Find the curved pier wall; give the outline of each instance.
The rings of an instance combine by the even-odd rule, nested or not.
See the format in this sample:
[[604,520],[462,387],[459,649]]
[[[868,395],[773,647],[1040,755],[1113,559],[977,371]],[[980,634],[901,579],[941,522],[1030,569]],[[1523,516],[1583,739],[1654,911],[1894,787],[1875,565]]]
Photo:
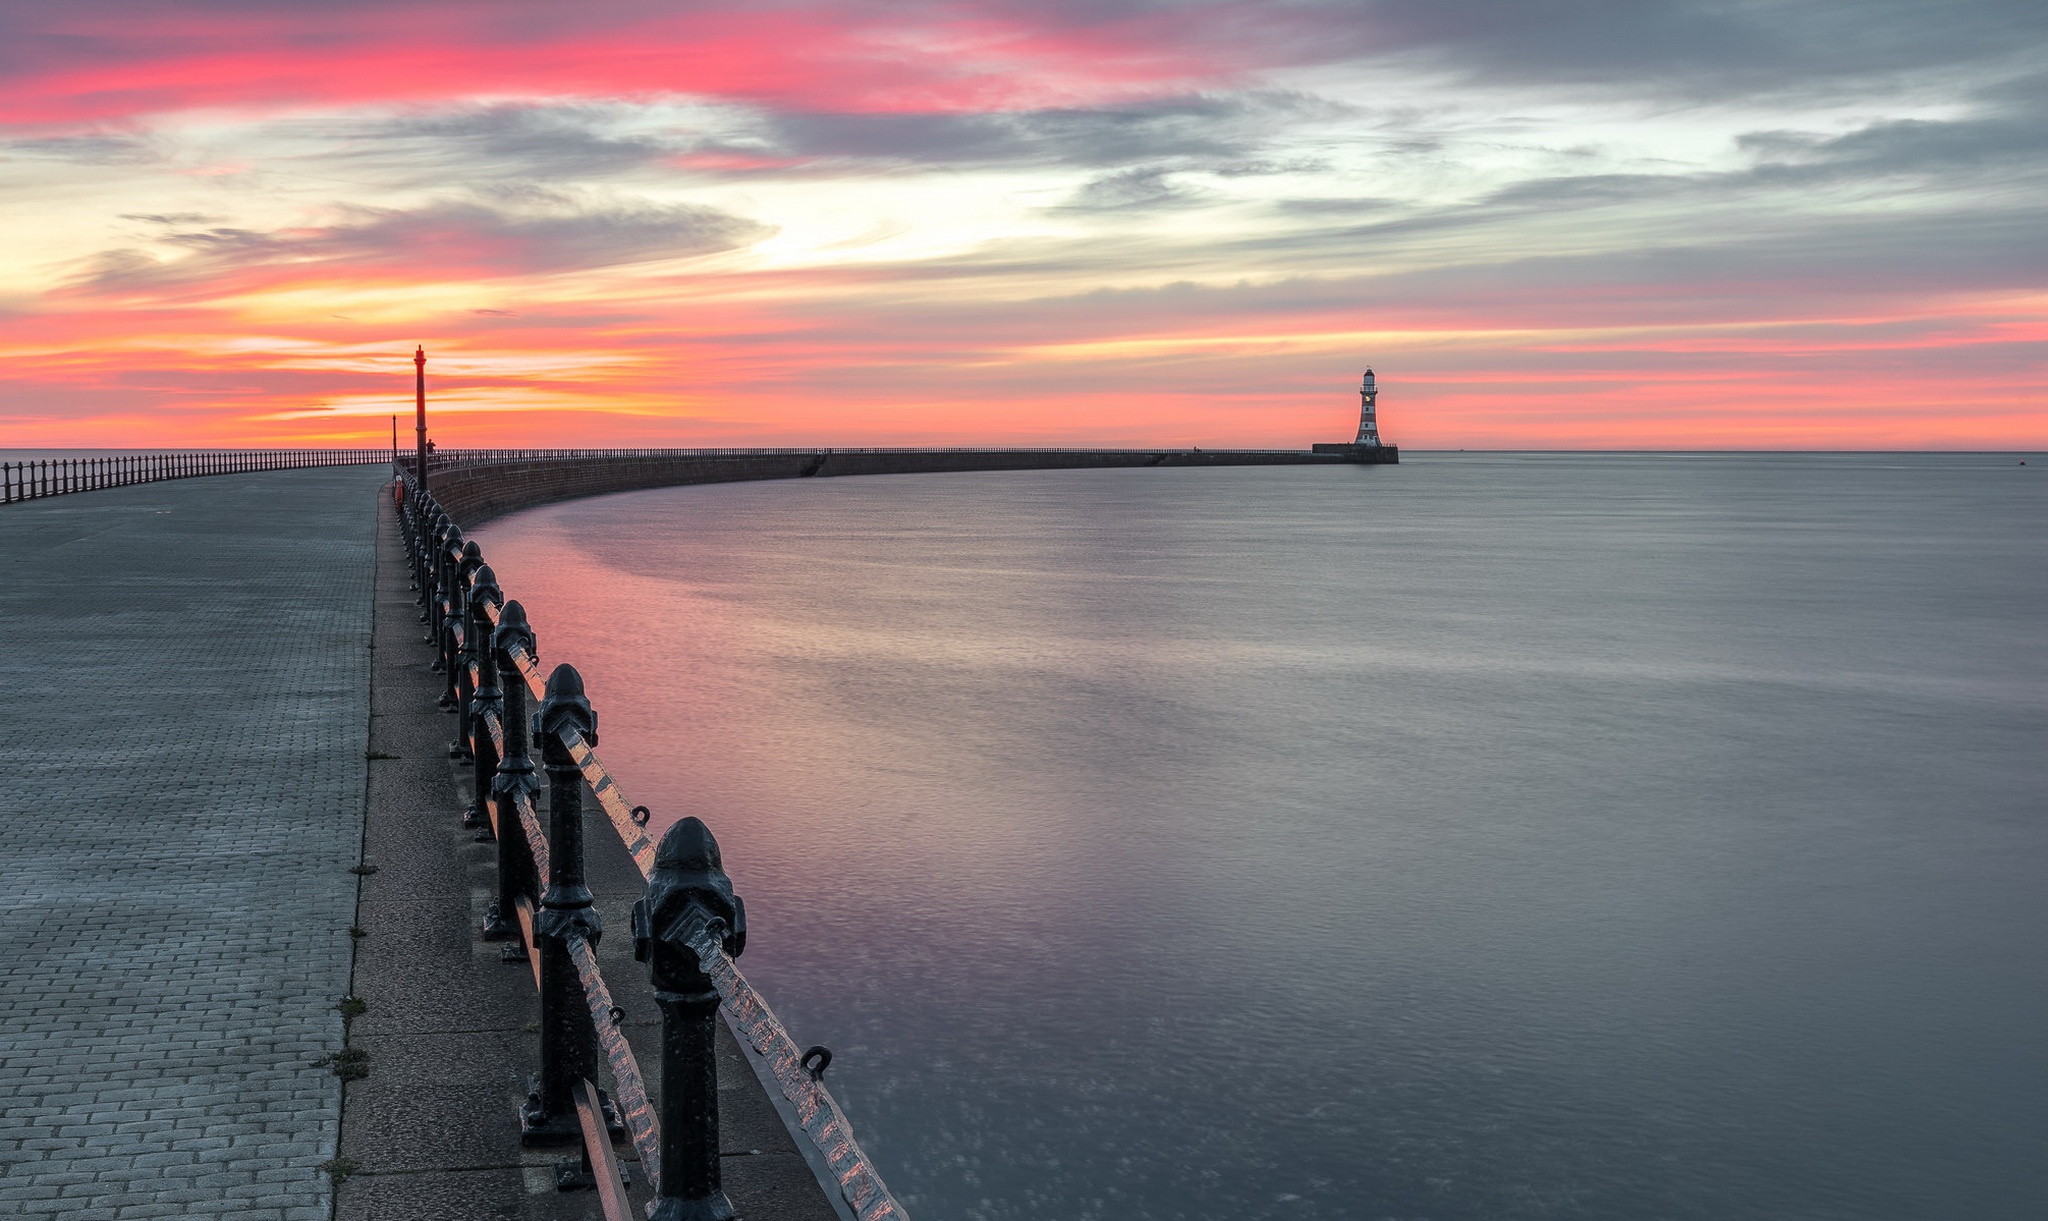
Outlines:
[[587,457],[542,457],[490,461],[430,470],[431,493],[465,530],[507,513],[543,504],[613,492],[689,484],[820,476],[1103,467],[1344,464],[1352,459],[1303,451],[1229,450],[934,450],[885,452],[836,451],[754,454],[687,454]]

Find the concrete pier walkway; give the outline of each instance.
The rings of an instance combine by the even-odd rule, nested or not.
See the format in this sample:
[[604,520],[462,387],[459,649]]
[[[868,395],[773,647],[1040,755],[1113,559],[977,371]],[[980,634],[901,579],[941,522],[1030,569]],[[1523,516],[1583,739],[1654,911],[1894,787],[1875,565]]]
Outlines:
[[333,1204],[321,1164],[336,1152],[341,1081],[317,1060],[343,1044],[338,999],[348,991],[366,772],[375,499],[389,468],[363,466],[221,476],[107,490],[0,508],[0,725],[8,774],[0,780],[0,1215],[65,1219],[204,1216],[222,1221],[325,1221]]

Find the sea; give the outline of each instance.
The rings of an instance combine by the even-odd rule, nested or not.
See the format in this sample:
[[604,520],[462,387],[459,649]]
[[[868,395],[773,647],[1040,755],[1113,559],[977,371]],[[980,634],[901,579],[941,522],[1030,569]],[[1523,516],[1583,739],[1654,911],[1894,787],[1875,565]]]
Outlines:
[[2037,1220],[2048,1215],[2048,460],[2029,454],[1409,453],[1398,466],[1179,468],[878,476],[657,489],[559,504],[497,520],[476,533],[504,588],[530,611],[544,665],[576,664],[599,714],[600,755],[658,827],[695,814],[712,827],[750,920],[743,965],[799,1041],[833,1049],[827,1080],[892,1188],[919,1221],[1592,1218]]

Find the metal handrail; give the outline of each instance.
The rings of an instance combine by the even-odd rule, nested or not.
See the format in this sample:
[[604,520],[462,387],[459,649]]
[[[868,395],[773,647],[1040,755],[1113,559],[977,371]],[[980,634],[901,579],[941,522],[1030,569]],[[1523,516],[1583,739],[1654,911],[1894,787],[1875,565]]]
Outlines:
[[[720,940],[731,933],[716,921],[684,939],[730,1028],[752,1048],[796,1113],[798,1125],[826,1163],[858,1221],[902,1221],[907,1216],[853,1136],[851,1123],[819,1079],[824,1066],[813,1070],[767,1002],[746,978]],[[482,565],[479,552],[444,522],[431,539],[414,505],[441,513],[431,496],[420,490],[412,472],[399,466],[398,475],[410,494],[402,505],[431,639],[439,642],[451,692],[476,692],[486,684],[482,654],[505,621],[499,606],[487,600],[471,601],[465,583]],[[617,1009],[586,938],[551,934],[565,948],[618,1091],[621,1114],[650,1184],[661,1190],[661,1131],[636,1060],[620,1028]],[[631,804],[594,749],[594,740],[565,718],[551,735],[606,813],[649,888],[649,904],[657,891],[657,847],[645,831],[648,810]],[[537,895],[548,891],[552,850],[531,792],[500,793],[515,814]],[[504,718],[495,707],[479,707],[460,721],[471,738],[450,751],[472,753],[481,769],[504,759],[509,744]],[[516,639],[496,644],[498,676],[526,689],[520,695],[545,698],[550,690],[532,650]],[[536,915],[528,896],[504,889],[500,889],[515,908],[524,942],[533,944]],[[590,1165],[611,1213],[613,1194],[604,1188],[610,1149],[588,1149]],[[584,723],[594,726],[572,667],[558,667],[574,684],[566,698],[583,708]],[[476,618],[480,640],[469,640],[463,617]],[[580,852],[565,865],[572,880],[581,874]],[[480,794],[487,822],[503,821]],[[463,549],[460,570],[454,562],[457,547]],[[587,1147],[591,1121],[583,1113]],[[578,1091],[577,1110],[588,1111]],[[499,826],[500,839],[512,828]]]
[[345,449],[341,450],[227,450],[36,459],[0,462],[0,505],[66,494],[197,476],[315,467],[380,464],[392,460],[389,450]]
[[[655,845],[637,814],[645,812],[645,807],[636,807],[625,798],[617,782],[590,746],[580,735],[570,731],[559,735],[563,744],[577,761],[593,794],[604,810],[645,881],[654,869]],[[531,695],[537,699],[545,695],[546,685],[537,660],[520,645],[507,650],[515,660]],[[498,609],[487,607],[483,613],[495,627],[499,617]],[[502,751],[502,738],[497,744]]]
[[660,1147],[658,1123],[635,1056],[620,1027],[619,1012],[587,940],[571,939],[568,946],[598,1035],[598,1039],[613,1074],[619,1114],[626,1125],[648,1182],[660,1183]]
[[809,1053],[801,1050],[756,988],[743,975],[731,955],[725,952],[715,929],[703,928],[688,941],[720,995],[722,1007],[734,1028],[767,1063],[785,1099],[792,1104],[802,1130],[825,1159],[845,1199],[860,1221],[904,1221],[906,1214],[854,1139],[851,1122],[819,1080],[822,1066],[815,1073],[804,1064]]
[[[902,1221],[907,1215],[853,1137],[851,1122],[821,1082],[803,1067],[804,1052],[710,929],[688,941],[720,995],[721,1007],[735,1033],[743,1037],[769,1067],[783,1096],[795,1109],[800,1126],[824,1158],[859,1221]],[[631,806],[593,748],[570,729],[558,736],[576,758],[592,791],[605,808],[645,880],[653,875],[655,847],[634,812],[645,808]],[[536,695],[546,690],[536,662],[522,650],[512,652]],[[584,976],[587,996],[592,982],[604,987],[593,957]],[[541,876],[546,878],[544,842],[535,853]],[[528,840],[536,840],[540,832],[536,823],[528,825]],[[603,1011],[607,1015],[611,1007],[607,991]],[[593,1014],[601,1012],[592,999]]]

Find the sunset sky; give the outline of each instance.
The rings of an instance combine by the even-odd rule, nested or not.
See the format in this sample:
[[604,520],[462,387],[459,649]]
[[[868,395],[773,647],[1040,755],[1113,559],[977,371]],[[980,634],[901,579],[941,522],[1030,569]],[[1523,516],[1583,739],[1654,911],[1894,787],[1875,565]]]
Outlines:
[[2038,0],[1748,0],[1358,0],[711,3],[386,0],[25,0],[0,9],[0,447],[383,443],[410,402],[413,345],[426,345],[440,445],[1171,444],[1289,446],[1349,438],[1361,370],[1379,372],[1383,434],[1406,447],[1990,448],[2048,446],[2048,8]]

